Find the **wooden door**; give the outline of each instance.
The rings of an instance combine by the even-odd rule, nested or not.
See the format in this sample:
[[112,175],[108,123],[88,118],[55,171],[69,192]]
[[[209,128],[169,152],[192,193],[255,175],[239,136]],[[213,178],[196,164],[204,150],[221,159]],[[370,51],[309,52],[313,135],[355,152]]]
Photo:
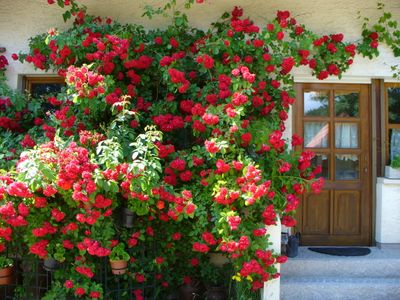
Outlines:
[[295,109],[295,123],[294,132],[304,137],[304,144],[302,149],[312,150],[317,154],[312,163],[322,165],[322,176],[325,180],[324,190],[319,194],[305,194],[297,214],[298,226],[297,230],[302,234],[302,245],[371,245],[371,178],[370,103],[369,90],[368,85],[344,84],[296,84],[297,99]]

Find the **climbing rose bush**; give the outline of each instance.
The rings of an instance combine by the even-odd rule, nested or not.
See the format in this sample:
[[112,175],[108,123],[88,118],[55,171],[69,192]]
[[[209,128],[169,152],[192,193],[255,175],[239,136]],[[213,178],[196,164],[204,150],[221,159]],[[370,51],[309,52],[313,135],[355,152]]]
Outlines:
[[[137,283],[155,280],[159,287],[166,290],[197,279],[202,264],[209,264],[207,253],[222,253],[234,266],[234,279],[243,282],[256,292],[268,280],[279,277],[276,266],[286,261],[285,257],[268,249],[268,226],[276,224],[278,219],[289,228],[295,225],[294,213],[304,193],[321,191],[323,180],[316,175],[322,170],[313,164],[314,153],[293,151],[303,143],[300,136],[284,137],[290,106],[295,102],[291,69],[300,66],[308,66],[316,77],[322,80],[330,76],[339,76],[350,67],[356,52],[356,45],[344,42],[342,34],[317,36],[293,18],[288,11],[278,11],[275,19],[260,27],[244,16],[243,9],[236,7],[207,31],[190,28],[186,16],[178,12],[174,14],[173,23],[165,29],[147,30],[136,24],[121,24],[112,20],[90,16],[73,1],[58,1],[59,6],[73,6],[63,14],[66,20],[72,13],[75,18],[72,28],[64,32],[53,30],[30,39],[30,53],[13,54],[14,59],[31,63],[38,69],[56,71],[65,78],[66,88],[62,93],[48,98],[37,105],[48,108],[48,112],[22,126],[7,114],[13,104],[2,97],[0,125],[5,130],[18,133],[24,151],[16,163],[16,173],[4,173],[0,178],[0,250],[5,251],[15,232],[22,230],[28,252],[43,259],[52,257],[68,266],[56,279],[55,287],[77,297],[94,299],[103,297],[102,286],[93,281],[96,263],[103,257],[108,257],[115,246],[122,242],[131,255],[130,265],[136,271],[128,275]],[[128,208],[136,217],[132,228],[121,227],[119,210]],[[143,247],[156,250],[144,262],[137,260]],[[142,290],[136,289],[133,293],[138,300],[145,297]],[[1,60],[2,69],[8,62]]]

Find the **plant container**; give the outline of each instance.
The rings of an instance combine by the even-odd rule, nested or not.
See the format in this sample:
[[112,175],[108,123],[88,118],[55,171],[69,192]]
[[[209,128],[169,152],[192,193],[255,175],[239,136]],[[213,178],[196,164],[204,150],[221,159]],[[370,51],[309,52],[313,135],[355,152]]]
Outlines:
[[0,269],[0,285],[8,285],[12,284],[13,280],[13,267],[11,266],[9,267],[8,267]]
[[208,300],[227,300],[227,295],[226,290],[224,287],[218,286],[214,286],[216,287],[211,287],[207,288],[206,295],[205,299],[206,298]]
[[126,273],[127,269],[128,262],[124,260],[112,261],[110,260],[111,269],[113,274],[116,275],[121,275]]
[[134,223],[135,218],[135,214],[130,210],[127,208],[123,208],[122,213],[122,225],[127,228],[132,228]]
[[387,178],[396,179],[400,179],[400,169],[394,168],[390,166],[385,166],[385,177]]
[[198,286],[190,284],[188,284],[181,286],[179,289],[179,299],[182,300],[194,300],[198,299],[198,300],[202,297],[200,297],[201,290]]
[[46,271],[50,272],[54,272],[56,270],[60,267],[60,263],[56,260],[52,258],[48,258],[43,261],[43,267]]

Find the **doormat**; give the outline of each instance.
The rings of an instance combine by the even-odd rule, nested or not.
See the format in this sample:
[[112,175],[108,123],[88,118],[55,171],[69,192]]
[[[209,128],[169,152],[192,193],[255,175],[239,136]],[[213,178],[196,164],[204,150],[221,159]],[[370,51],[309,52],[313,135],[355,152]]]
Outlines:
[[369,248],[357,247],[309,247],[308,249],[312,251],[324,254],[340,256],[362,256],[367,255],[371,253],[371,251]]

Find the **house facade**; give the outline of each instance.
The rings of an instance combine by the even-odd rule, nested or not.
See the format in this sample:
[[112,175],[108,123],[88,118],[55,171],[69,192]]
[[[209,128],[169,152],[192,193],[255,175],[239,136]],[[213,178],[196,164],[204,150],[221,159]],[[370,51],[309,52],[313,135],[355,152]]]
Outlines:
[[[311,76],[308,70],[301,68],[294,70],[297,99],[287,124],[287,136],[297,133],[305,139],[304,148],[314,150],[317,154],[314,162],[322,165],[322,176],[326,179],[325,190],[320,194],[305,197],[299,210],[296,230],[302,232],[302,245],[356,245],[395,244],[400,242],[400,180],[385,178],[385,166],[390,162],[390,155],[397,151],[400,122],[400,83],[393,79],[391,67],[400,63],[387,46],[379,45],[380,56],[372,60],[358,56],[354,59],[354,63],[341,79],[333,78],[321,81]],[[187,13],[194,26],[205,28],[225,11],[230,11],[234,5],[243,7],[245,14],[261,24],[272,18],[277,10],[290,10],[299,22],[318,34],[343,33],[346,41],[355,41],[361,37],[362,18],[357,17],[358,13],[374,22],[380,15],[375,0],[359,1],[327,1],[321,0],[294,2],[290,0],[267,2],[261,0],[247,1],[215,1],[193,6]],[[56,24],[59,30],[70,26],[61,19],[61,8],[49,5],[44,1],[4,0],[2,4],[0,23],[0,46],[5,48],[5,55],[11,63],[7,71],[8,80],[11,87],[22,90],[27,89],[34,92],[31,88],[60,83],[60,78],[34,70],[30,65],[12,61],[11,53],[27,50],[29,37],[45,32]],[[82,2],[91,14],[110,17],[121,22],[138,22],[149,28],[167,26],[169,19],[159,17],[151,20],[141,17],[145,4],[162,5],[164,1],[139,1],[121,0],[103,1],[87,0]],[[384,8],[395,16],[400,16],[400,1],[386,1]]]

